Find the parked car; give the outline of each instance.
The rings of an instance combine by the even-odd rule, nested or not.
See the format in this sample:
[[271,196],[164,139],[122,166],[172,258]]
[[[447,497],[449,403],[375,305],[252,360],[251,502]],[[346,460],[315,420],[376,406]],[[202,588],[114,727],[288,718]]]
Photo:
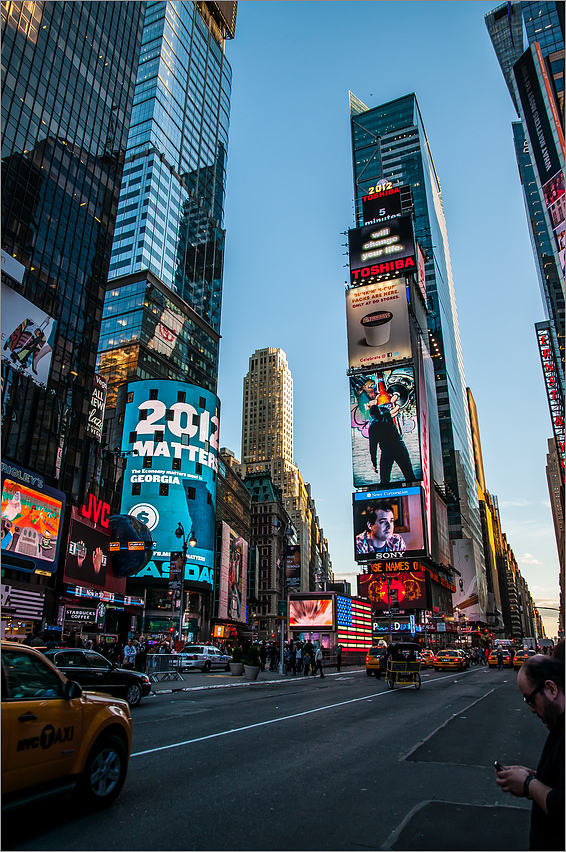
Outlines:
[[434,662],[435,671],[446,669],[449,670],[453,669],[461,671],[465,668],[465,664],[462,653],[456,650],[450,649],[445,649],[437,652]]
[[29,801],[76,789],[81,802],[92,807],[109,806],[119,795],[126,777],[132,738],[132,723],[129,706],[125,701],[93,693],[84,693],[77,682],[68,679],[41,653],[33,648],[10,642],[1,642],[2,702],[2,810],[27,804],[30,819],[34,817]]
[[372,646],[367,653],[365,662],[366,668],[366,675],[370,676],[373,674],[380,678],[382,669],[380,662],[381,655],[386,651],[386,647],[382,646]]
[[116,697],[126,699],[131,708],[139,705],[143,696],[148,695],[151,690],[151,682],[147,675],[131,670],[121,668],[96,651],[72,648],[45,650],[44,655],[50,660],[67,676],[78,682],[84,689],[109,694]]
[[182,658],[180,666],[181,670],[199,669],[204,672],[208,672],[214,668],[230,671],[230,666],[231,656],[223,653],[217,648],[213,646],[191,644],[185,646],[180,654]]

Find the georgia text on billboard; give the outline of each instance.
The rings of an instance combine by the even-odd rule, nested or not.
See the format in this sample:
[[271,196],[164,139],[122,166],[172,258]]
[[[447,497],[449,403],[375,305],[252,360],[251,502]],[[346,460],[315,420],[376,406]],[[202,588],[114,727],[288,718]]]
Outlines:
[[399,560],[415,555],[422,555],[425,551],[422,499],[422,490],[419,486],[407,488],[387,489],[353,493],[354,534],[354,557],[357,562],[372,562],[377,558],[385,560]]
[[351,369],[411,359],[411,349],[405,279],[397,278],[357,287],[346,290],[346,306],[349,366]]
[[378,485],[386,487],[391,483],[419,481],[422,477],[414,370],[412,365],[350,376],[351,428],[354,488],[366,488]]
[[182,524],[186,538],[194,531],[197,541],[196,547],[187,547],[185,580],[210,587],[213,582],[213,563],[218,439],[219,431],[219,402],[217,397],[207,390],[187,383],[165,380],[148,380],[129,384],[129,401],[125,408],[122,450],[127,453],[121,511],[134,516],[149,528],[154,541],[154,557],[138,576],[167,577],[169,569],[170,553],[178,550],[182,542],[175,534],[178,524]]
[[417,269],[416,261],[412,221],[410,216],[401,216],[378,225],[363,226],[349,231],[350,282],[352,286],[373,282],[382,278],[395,277],[411,274]]

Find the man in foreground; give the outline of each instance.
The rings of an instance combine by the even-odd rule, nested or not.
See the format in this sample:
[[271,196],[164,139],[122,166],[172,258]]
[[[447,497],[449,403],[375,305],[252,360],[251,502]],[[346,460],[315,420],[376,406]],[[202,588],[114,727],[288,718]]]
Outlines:
[[541,655],[536,655],[527,659],[519,671],[517,683],[525,702],[550,731],[548,736],[536,771],[523,766],[508,766],[497,772],[497,783],[503,791],[518,797],[525,797],[533,801],[532,807],[529,850],[565,850],[564,809],[564,716],[565,704],[564,681],[564,664],[558,660]]

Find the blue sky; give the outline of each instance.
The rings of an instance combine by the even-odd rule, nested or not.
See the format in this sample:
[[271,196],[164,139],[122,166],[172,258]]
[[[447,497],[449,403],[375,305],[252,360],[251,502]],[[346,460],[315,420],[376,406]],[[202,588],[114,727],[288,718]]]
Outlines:
[[[233,73],[225,226],[227,230],[219,385],[222,404],[221,445],[241,456],[242,383],[251,353],[270,345],[285,350],[294,381],[294,460],[311,486],[320,522],[328,540],[335,576],[355,583],[352,537],[352,476],[344,285],[347,276],[344,231],[354,226],[348,91],[353,91],[369,108],[415,91],[442,188],[454,278],[466,378],[478,406],[487,488],[498,498],[504,529],[537,605],[558,606],[558,561],[545,472],[547,443],[551,428],[533,325],[544,318],[513,147],[511,124],[517,118],[484,24],[484,15],[498,4],[479,2],[316,0],[244,0],[239,3],[236,38],[225,48]],[[547,635],[555,636],[557,612],[543,611]]]

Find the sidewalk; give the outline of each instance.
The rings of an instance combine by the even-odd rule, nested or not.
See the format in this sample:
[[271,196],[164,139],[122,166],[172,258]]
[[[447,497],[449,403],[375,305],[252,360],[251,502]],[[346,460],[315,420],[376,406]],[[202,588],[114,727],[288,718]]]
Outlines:
[[[182,681],[178,679],[152,682],[150,695],[183,691],[193,691],[207,689],[250,686],[268,682],[277,682],[281,683],[307,679],[303,674],[292,675],[294,674],[281,675],[277,672],[267,670],[260,672],[256,681],[247,681],[244,675],[236,677],[229,672],[219,671],[205,674],[197,670],[185,672],[181,674]],[[325,672],[325,676],[333,676],[346,673],[361,671],[362,667],[354,666],[342,667],[341,673],[336,672],[336,666],[330,666]],[[313,680],[313,675],[306,676]],[[320,675],[315,676],[320,679]]]

